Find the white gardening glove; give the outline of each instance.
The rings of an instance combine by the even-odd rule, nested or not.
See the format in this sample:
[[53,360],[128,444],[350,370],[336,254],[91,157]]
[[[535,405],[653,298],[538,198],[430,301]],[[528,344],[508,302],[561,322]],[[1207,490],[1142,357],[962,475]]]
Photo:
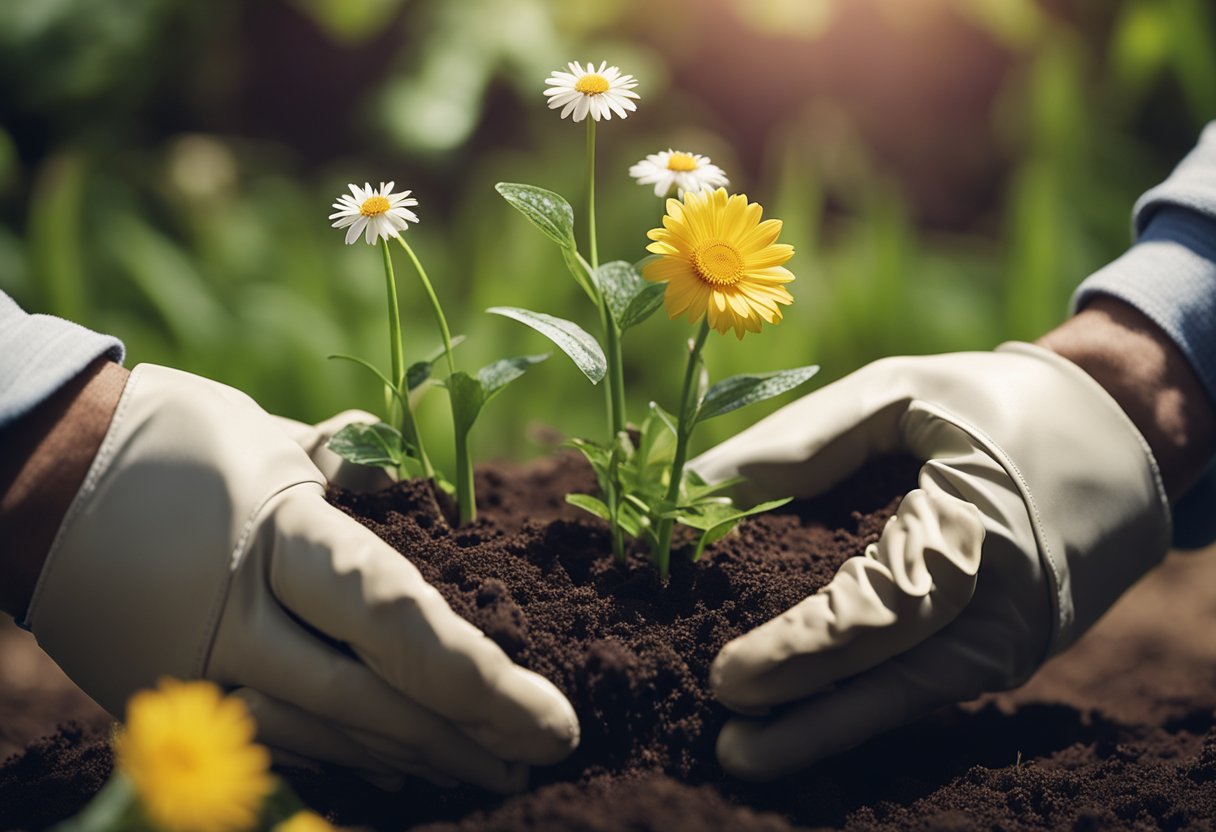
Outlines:
[[35,589],[27,620],[40,644],[82,688],[113,714],[121,714],[128,696],[165,676],[209,679],[243,697],[257,721],[260,741],[290,754],[345,765],[381,778],[414,773],[439,782],[467,781],[503,792],[523,787],[529,764],[553,764],[578,745],[578,723],[571,705],[549,681],[516,665],[485,635],[455,614],[412,564],[367,529],[324,501],[325,479],[306,454],[247,396],[229,387],[175,370],[144,364],[131,373],[101,447],[62,524]]
[[382,420],[367,411],[354,409],[341,412],[319,423],[312,425],[288,418],[275,415],[270,417],[285,435],[302,448],[329,483],[351,491],[365,493],[377,491],[388,487],[395,482],[384,468],[350,463],[328,448],[329,441],[341,429],[352,424],[374,424]]
[[812,496],[826,491],[875,456],[903,451],[925,460],[916,489],[908,493],[876,544],[844,564],[829,585],[778,617],[725,645],[713,664],[710,681],[717,699],[738,712],[766,718],[733,718],[718,737],[718,758],[726,770],[744,779],[768,780],[845,749],[945,704],[1021,684],[1047,658],[1073,643],[1134,581],[1163,557],[1170,537],[1170,513],[1157,467],[1145,441],[1114,400],[1080,368],[1056,354],[1028,344],[1006,344],[994,352],[883,359],[790,405],[695,460],[691,466],[711,482],[741,474],[753,496]]

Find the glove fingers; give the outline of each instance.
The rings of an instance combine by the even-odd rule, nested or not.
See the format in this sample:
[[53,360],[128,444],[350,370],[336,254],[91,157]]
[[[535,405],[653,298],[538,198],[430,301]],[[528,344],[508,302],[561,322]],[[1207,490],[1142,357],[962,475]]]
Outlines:
[[957,617],[974,593],[984,532],[977,509],[933,487],[908,493],[877,543],[871,546],[864,557],[849,558],[827,587],[775,618],[724,646],[711,669],[710,683],[716,697],[730,708],[749,713],[798,700],[837,681],[858,674],[914,647]]
[[[279,609],[268,609],[258,616],[260,640],[274,645],[274,654],[264,654],[236,667],[216,666],[210,673],[222,681],[233,680],[287,704],[344,733],[374,757],[398,771],[473,783],[494,791],[506,793],[519,789],[527,773],[481,746],[458,727],[400,693],[363,665],[309,635]],[[368,735],[383,738],[373,747],[367,740]]]
[[456,615],[413,565],[369,531],[317,497],[307,496],[282,504],[276,515],[276,550],[287,554],[272,561],[270,580],[274,595],[298,616],[334,639],[350,644],[367,666],[410,700],[448,720],[499,757],[535,764],[556,763],[578,745],[579,729],[573,707],[549,681],[514,664],[498,646],[473,625]]
[[529,767],[522,763],[495,761],[493,766],[483,766],[481,772],[469,772],[470,755],[464,753],[470,740],[462,736],[450,745],[437,744],[428,746],[421,754],[414,750],[404,748],[385,735],[352,727],[346,731],[376,758],[390,765],[397,770],[419,776],[440,787],[450,788],[461,782],[473,782],[493,791],[503,794],[517,793],[527,787]]
[[413,762],[410,756],[401,753],[391,740],[356,730],[343,728],[320,719],[292,705],[250,688],[239,688],[231,694],[245,701],[258,726],[258,741],[267,746],[278,764],[318,770],[317,762],[334,764],[352,769],[359,776],[383,790],[394,791],[402,787],[403,775],[418,776],[446,789],[455,786],[460,781]]
[[798,770],[827,757],[840,753],[942,706],[975,697],[984,684],[969,660],[970,648],[950,638],[937,637],[892,660],[841,684],[835,689],[797,705],[770,720],[735,718],[726,723],[717,741],[717,756],[724,769],[738,778],[758,782],[767,781]]
[[295,420],[273,415],[269,416],[284,434],[303,449],[329,482],[352,491],[369,492],[380,490],[393,484],[393,479],[384,469],[347,462],[327,447],[330,439],[341,429],[351,424],[374,424],[380,420],[372,414],[361,410],[347,410],[315,425],[309,425]]
[[257,741],[269,748],[277,761],[312,768],[318,761],[337,765],[376,775],[394,775],[392,767],[376,759],[336,727],[294,706],[251,688],[237,688],[231,695],[244,701],[257,725]]

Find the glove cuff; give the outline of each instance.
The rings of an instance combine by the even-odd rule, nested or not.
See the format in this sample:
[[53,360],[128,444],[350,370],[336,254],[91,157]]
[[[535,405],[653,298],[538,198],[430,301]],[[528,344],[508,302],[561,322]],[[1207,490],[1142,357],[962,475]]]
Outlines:
[[191,679],[202,675],[232,574],[241,562],[262,507],[273,495],[302,482],[325,484],[300,448],[284,438],[253,400],[231,388],[171,369],[144,363],[130,374],[105,438],[57,533],[32,596],[27,622],[39,642],[72,679],[113,715],[120,715],[130,692],[153,685],[162,674]]
[[[1059,653],[1076,641],[1138,578],[1162,560],[1172,535],[1170,506],[1157,463],[1146,440],[1113,397],[1080,367],[1052,351],[1028,343],[1010,342],[997,347],[997,352],[1027,359],[1026,373],[1038,381],[1022,388],[1029,396],[1024,405],[1048,410],[1046,417],[1057,423],[1053,433],[1073,446],[1030,448],[1017,444],[1017,464],[996,445],[998,458],[1022,493],[1034,530],[1043,566],[1049,580],[1056,615],[1048,655]],[[1072,468],[1062,477],[1060,453],[1089,464],[1089,469]]]

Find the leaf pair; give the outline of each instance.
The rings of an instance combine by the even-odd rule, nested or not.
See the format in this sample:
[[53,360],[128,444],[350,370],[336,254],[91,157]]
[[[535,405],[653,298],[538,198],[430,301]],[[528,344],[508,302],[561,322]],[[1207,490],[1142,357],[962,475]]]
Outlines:
[[[382,421],[374,424],[358,423],[344,426],[329,440],[328,447],[344,459],[357,464],[397,469],[403,477],[423,476],[423,470],[414,449],[396,427]],[[549,355],[534,355],[503,359],[483,367],[474,377],[460,370],[447,379],[436,382],[448,389],[453,401],[453,413],[457,437],[464,441],[484,406],[508,384],[523,375],[530,367],[547,359]],[[441,349],[425,360],[411,365],[406,372],[406,390],[411,393],[419,389],[430,380],[433,366],[444,355]],[[401,391],[377,367],[358,357],[338,353],[329,357],[350,361],[370,371],[406,407]],[[464,341],[464,335],[452,338],[453,347]]]
[[[646,320],[662,303],[665,285],[646,281],[631,263],[616,260],[593,269],[578,252],[574,234],[574,213],[568,202],[558,194],[539,187],[515,183],[497,183],[496,190],[546,236],[561,247],[564,261],[578,284],[598,307],[604,305],[618,334]],[[599,342],[577,324],[551,315],[513,307],[495,307],[486,311],[512,318],[531,327],[547,337],[566,353],[593,384],[598,384],[607,371],[607,359]]]
[[452,397],[455,428],[458,438],[462,439],[467,436],[482,409],[508,384],[523,375],[530,367],[547,359],[547,354],[503,359],[481,368],[474,377],[463,371],[458,371],[442,383]]

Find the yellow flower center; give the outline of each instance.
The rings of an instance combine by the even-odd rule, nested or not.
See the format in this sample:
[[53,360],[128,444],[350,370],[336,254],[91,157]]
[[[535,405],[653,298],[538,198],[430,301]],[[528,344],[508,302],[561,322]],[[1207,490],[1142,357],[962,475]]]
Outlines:
[[719,240],[710,240],[698,246],[691,255],[691,263],[694,270],[704,282],[717,286],[732,286],[742,278],[743,258],[735,247]]
[[667,164],[668,170],[675,172],[686,172],[698,170],[699,165],[696,159],[693,155],[682,152],[675,152],[670,155]]
[[386,213],[390,208],[390,204],[386,197],[379,195],[375,195],[366,199],[360,206],[360,212],[363,216],[371,218]]
[[598,95],[608,91],[610,87],[608,80],[601,75],[594,73],[584,75],[578,79],[575,85],[575,90],[585,95]]

